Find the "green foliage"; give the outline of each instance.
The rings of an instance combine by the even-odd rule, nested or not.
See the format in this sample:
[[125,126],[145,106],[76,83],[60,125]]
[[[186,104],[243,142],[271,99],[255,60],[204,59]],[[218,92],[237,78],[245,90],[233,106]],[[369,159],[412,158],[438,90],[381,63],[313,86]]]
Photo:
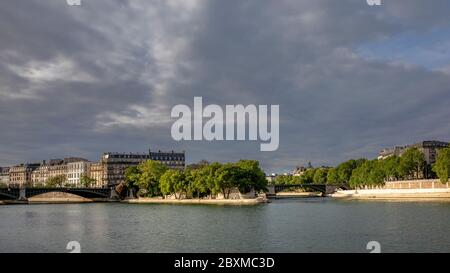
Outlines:
[[177,199],[180,199],[182,195],[187,193],[189,189],[189,185],[185,175],[184,173],[178,170],[168,170],[161,176],[160,181],[161,193],[164,195],[168,195],[173,193]]
[[330,184],[338,184],[339,182],[339,176],[337,170],[337,168],[330,168],[327,175],[327,183]]
[[312,184],[314,181],[314,177],[316,169],[312,168],[311,169],[307,169],[303,174],[303,175],[300,176],[300,180],[302,184]]
[[419,149],[415,148],[409,148],[401,157],[399,170],[401,175],[404,177],[410,178],[414,178],[418,179],[425,169],[426,163],[424,156],[424,155]]
[[383,170],[385,174],[385,177],[389,180],[398,180],[402,178],[400,167],[401,158],[397,156],[392,156],[382,161]]
[[60,175],[52,177],[51,177],[46,180],[46,186],[52,188],[59,187],[63,187],[66,181],[66,176],[64,175]]
[[160,162],[159,161],[147,160],[139,164],[137,168],[139,175],[136,183],[140,190],[140,193],[146,196],[152,197],[161,195],[159,181],[161,177],[168,169],[168,167]]
[[354,188],[365,186],[373,186],[382,185],[387,180],[395,180],[415,178],[417,179],[424,175],[427,166],[422,152],[416,148],[409,148],[401,157],[393,156],[383,160],[379,160],[361,161],[359,162],[364,162],[353,171],[350,180],[350,186]]
[[350,180],[352,175],[353,171],[360,166],[365,163],[366,159],[360,159],[356,160],[352,159],[342,163],[336,168],[338,181],[336,182],[339,183],[349,183]]
[[276,176],[273,182],[274,185],[294,185],[303,183],[303,182],[300,176],[284,175],[278,175],[280,176]]
[[82,186],[88,188],[94,186],[96,182],[96,180],[84,174],[80,176],[80,182]]
[[252,189],[259,191],[265,191],[267,188],[267,181],[264,173],[260,167],[258,161],[252,160],[240,160],[234,165],[239,168],[239,174],[238,187],[241,193],[248,193]]
[[325,184],[327,183],[328,169],[326,168],[319,168],[315,171],[313,179],[313,183],[318,184]]
[[0,188],[6,188],[9,186],[5,183],[0,183]]
[[435,172],[442,183],[446,183],[449,181],[450,173],[450,148],[444,148],[439,151],[438,154],[435,165],[433,167],[433,171]]
[[233,188],[238,188],[240,192],[246,193],[253,189],[257,191],[265,191],[267,186],[267,181],[264,173],[259,166],[259,162],[251,160],[242,160],[238,162],[222,164],[215,162],[211,164],[205,161],[191,165],[183,171],[167,169],[165,165],[155,161],[147,161],[142,163],[136,167],[131,167],[126,170],[125,179],[127,187],[138,187],[140,192],[147,196],[168,195],[173,194],[178,199],[184,196],[188,198],[197,197],[201,197],[223,193],[224,197],[228,198],[230,193]]
[[141,173],[138,167],[139,166],[130,166],[132,167],[128,167],[125,171],[125,184],[128,188],[132,189],[135,188],[139,188],[139,180]]

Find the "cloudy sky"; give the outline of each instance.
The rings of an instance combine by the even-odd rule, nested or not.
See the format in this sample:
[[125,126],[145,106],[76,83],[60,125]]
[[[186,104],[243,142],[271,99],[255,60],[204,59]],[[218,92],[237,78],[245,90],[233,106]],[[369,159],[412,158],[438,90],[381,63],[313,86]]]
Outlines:
[[[310,161],[315,165],[333,165],[350,158],[375,157],[381,148],[432,139],[450,141],[450,0],[384,0],[381,7],[368,6],[365,0],[327,0],[255,1],[133,0],[81,0],[82,6],[68,6],[65,0],[16,0],[0,2],[0,166],[67,156],[82,156],[96,161],[104,151],[144,152],[149,149],[186,150],[188,162],[207,160],[230,161],[244,158],[259,159],[267,172],[283,172]],[[280,105],[280,146],[276,152],[260,152],[259,142],[205,142],[177,142],[172,140],[170,111],[175,104],[193,105],[193,96],[202,96],[205,104],[255,104]]]

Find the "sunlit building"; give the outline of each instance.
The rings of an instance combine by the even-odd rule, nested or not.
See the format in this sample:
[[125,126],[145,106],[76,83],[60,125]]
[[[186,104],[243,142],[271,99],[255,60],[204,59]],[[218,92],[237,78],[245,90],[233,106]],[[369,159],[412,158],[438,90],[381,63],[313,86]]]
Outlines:
[[449,147],[449,143],[440,141],[424,141],[406,146],[398,146],[390,148],[383,149],[379,154],[378,159],[385,159],[391,156],[401,156],[407,149],[412,148],[418,148],[424,155],[425,159],[428,164],[435,164],[436,160],[439,149],[446,148],[444,147]]
[[155,152],[149,151],[149,154],[123,153],[104,153],[102,157],[103,171],[103,183],[105,183],[109,186],[117,185],[125,181],[125,171],[128,167],[137,165],[142,162],[146,160],[152,160],[159,161],[170,168],[175,169],[184,169],[185,165],[185,152],[178,153],[173,151],[169,152],[160,152],[162,151]]

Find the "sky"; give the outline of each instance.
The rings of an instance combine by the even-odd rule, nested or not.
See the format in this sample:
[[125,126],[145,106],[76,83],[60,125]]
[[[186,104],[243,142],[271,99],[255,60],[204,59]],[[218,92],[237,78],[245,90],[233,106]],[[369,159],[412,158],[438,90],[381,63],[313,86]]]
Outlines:
[[[226,162],[242,159],[258,159],[266,172],[288,172],[298,165],[332,166],[352,158],[375,158],[382,148],[428,140],[450,141],[450,0],[384,0],[382,6],[368,6],[365,0],[249,0],[245,1],[193,0],[81,0],[81,6],[68,6],[65,0],[17,0],[0,2],[0,166],[78,155],[97,162],[103,152],[145,152],[149,150],[186,151],[187,164],[202,160]],[[260,141],[174,141],[170,131],[175,120],[170,117],[171,108],[178,104],[193,105],[194,96],[202,96],[204,104],[280,105],[280,143],[277,151],[260,152]]]

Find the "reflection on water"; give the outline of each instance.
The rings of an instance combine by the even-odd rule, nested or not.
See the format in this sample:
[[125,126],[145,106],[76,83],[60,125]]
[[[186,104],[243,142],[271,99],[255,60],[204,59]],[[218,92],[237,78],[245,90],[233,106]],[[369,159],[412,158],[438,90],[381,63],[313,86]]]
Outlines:
[[450,203],[415,203],[340,201],[324,198],[293,199],[277,200],[269,204],[249,206],[159,205],[136,205],[111,203],[52,205],[30,205],[0,206],[0,252],[66,252],[66,246],[69,241],[80,241],[83,252],[368,252],[365,247],[369,241],[380,241],[382,252],[450,252],[450,238],[447,234],[450,229]]

